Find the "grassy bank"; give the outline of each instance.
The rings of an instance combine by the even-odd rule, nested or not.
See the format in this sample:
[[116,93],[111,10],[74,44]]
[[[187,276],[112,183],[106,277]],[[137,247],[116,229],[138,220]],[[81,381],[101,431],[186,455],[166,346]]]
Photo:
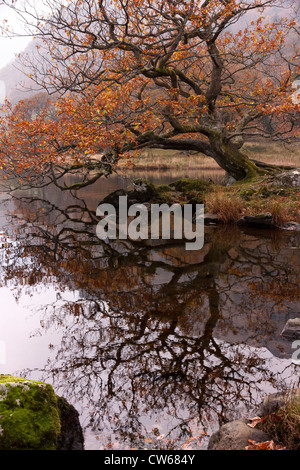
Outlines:
[[[128,166],[132,166],[137,169],[152,170],[166,169],[189,170],[219,169],[218,164],[211,158],[196,152],[153,149],[146,149],[144,152],[128,161],[121,161],[118,166],[121,168]],[[267,142],[253,142],[245,144],[244,149],[248,156],[252,159],[259,160],[266,163],[273,164],[282,164],[293,167],[300,167],[300,149],[295,146],[287,146],[283,144]]]
[[281,225],[290,221],[300,222],[300,198],[299,189],[292,187],[283,187],[273,186],[272,179],[264,178],[260,178],[250,183],[242,185],[237,183],[229,187],[220,186],[214,185],[212,191],[204,196],[205,207],[208,212],[216,213],[224,223],[229,223],[235,221],[242,216],[252,216],[267,213],[271,213],[276,224]]
[[236,183],[230,186],[220,185],[210,182],[196,179],[182,178],[168,185],[161,185],[156,187],[156,194],[161,201],[170,204],[176,203],[183,204],[187,203],[204,204],[205,208],[205,212],[216,214],[220,222],[224,224],[234,223],[243,216],[253,216],[267,213],[271,213],[275,224],[280,225],[291,221],[300,222],[300,205],[299,188],[291,186],[285,187],[275,185],[272,177],[261,177],[247,183]]
[[[247,183],[237,183],[228,187],[223,184],[212,184],[205,188],[205,191],[200,191],[196,186],[190,185],[181,191],[169,196],[173,201],[182,203],[191,201],[204,203],[206,212],[217,214],[219,218],[224,224],[231,223],[246,215],[256,215],[268,212],[272,214],[274,221],[279,225],[289,221],[300,222],[300,196],[298,188],[274,186],[272,178],[262,177]],[[133,168],[138,171],[144,169],[144,177],[147,178],[147,170],[164,170],[168,168],[174,170],[189,170],[194,169],[196,178],[196,170],[207,170],[216,171],[220,168],[214,160],[201,154],[193,152],[178,152],[152,149],[148,149],[141,155],[132,159]],[[253,142],[245,145],[245,150],[250,158],[271,164],[282,164],[293,167],[300,168],[300,149],[295,147],[288,147],[283,144]],[[126,163],[121,163],[119,167],[126,175]]]
[[[289,399],[283,406],[261,419],[257,427],[267,433],[277,445],[279,449],[286,450],[300,450],[300,397],[296,394],[293,398]],[[263,449],[262,445],[260,449]]]

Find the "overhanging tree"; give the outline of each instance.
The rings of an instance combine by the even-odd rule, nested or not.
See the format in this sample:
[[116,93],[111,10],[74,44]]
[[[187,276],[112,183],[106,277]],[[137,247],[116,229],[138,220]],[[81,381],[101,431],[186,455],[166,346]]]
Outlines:
[[[43,159],[43,148],[52,160],[66,152],[83,156],[103,151],[112,163],[145,147],[168,149],[196,150],[215,159],[223,169],[237,180],[251,177],[268,170],[267,166],[249,160],[242,147],[248,137],[266,137],[279,140],[291,141],[299,138],[299,104],[292,102],[292,83],[299,69],[298,32],[293,1],[287,2],[278,10],[274,10],[278,0],[204,0],[200,1],[154,0],[74,0],[62,1],[47,0],[47,17],[29,6],[20,11],[28,23],[34,24],[36,37],[42,38],[43,42],[36,44],[40,59],[26,58],[31,77],[50,92],[63,94],[56,104],[57,118],[52,124],[45,114],[30,122],[30,127],[36,138],[43,129],[43,144],[39,146],[39,159]],[[20,141],[28,131],[21,114],[15,113],[14,152],[21,152]],[[6,150],[11,140],[6,130]],[[6,129],[12,128],[8,117]],[[20,139],[16,138],[16,126]]]

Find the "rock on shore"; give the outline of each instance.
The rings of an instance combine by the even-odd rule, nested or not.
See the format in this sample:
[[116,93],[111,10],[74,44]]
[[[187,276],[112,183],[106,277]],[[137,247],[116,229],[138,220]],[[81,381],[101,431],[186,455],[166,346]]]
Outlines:
[[[220,429],[211,436],[208,446],[208,450],[244,450],[249,445],[249,441],[253,441],[257,443],[271,441],[272,437],[262,430],[250,426],[251,420],[242,418],[223,424]],[[257,412],[257,416],[262,417],[267,416],[281,408],[284,408],[285,405],[292,400],[300,398],[300,389],[298,388],[294,390],[289,390],[268,395],[264,399]]]
[[225,424],[221,426],[219,430],[211,436],[208,446],[208,450],[244,450],[247,445],[249,445],[249,440],[257,442],[262,442],[270,440],[270,437],[264,432],[254,428],[251,428],[247,423],[249,422],[245,419],[239,419]]
[[63,399],[56,395],[51,385],[43,383],[9,375],[0,375],[0,450],[83,450],[83,437],[77,411]]

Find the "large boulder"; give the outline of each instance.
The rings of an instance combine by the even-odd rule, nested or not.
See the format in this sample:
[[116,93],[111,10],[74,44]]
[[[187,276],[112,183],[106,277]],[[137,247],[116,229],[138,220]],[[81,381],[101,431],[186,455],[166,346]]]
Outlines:
[[225,424],[221,426],[219,430],[211,436],[208,446],[208,450],[244,450],[249,444],[249,440],[257,442],[264,442],[270,440],[270,436],[264,432],[258,429],[250,427],[247,423],[247,420],[239,419]]
[[[54,450],[67,448],[72,449],[72,442],[76,441],[76,448],[79,449],[78,441],[81,441],[81,448],[83,448],[83,440],[82,435],[76,427],[77,439],[71,438],[66,433],[66,423],[68,422],[65,411],[61,408],[66,403],[61,401],[56,395],[51,385],[41,382],[34,381],[9,375],[0,375],[0,450]],[[74,426],[74,409],[69,408],[69,418],[71,411]],[[79,423],[77,414],[77,425]]]
[[271,183],[275,186],[293,187],[300,188],[300,169],[292,169],[294,170],[289,170],[279,174],[275,176],[273,183]]

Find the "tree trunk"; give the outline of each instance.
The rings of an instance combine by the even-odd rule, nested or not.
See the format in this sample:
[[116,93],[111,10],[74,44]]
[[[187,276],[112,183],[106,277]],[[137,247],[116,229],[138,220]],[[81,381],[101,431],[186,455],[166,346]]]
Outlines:
[[217,134],[214,134],[209,138],[212,151],[211,155],[218,164],[231,176],[236,180],[250,179],[265,172],[263,169],[258,167],[254,162],[249,159],[247,155],[242,152],[237,145],[225,138]]
[[222,136],[222,132],[211,132],[209,138],[209,142],[190,138],[174,140],[176,139],[168,139],[156,138],[149,142],[149,147],[153,148],[157,148],[183,150],[190,150],[197,151],[213,158],[219,165],[223,169],[236,180],[250,179],[260,174],[265,174],[268,168],[259,167],[252,161],[240,150],[239,145],[234,143],[227,138]]

